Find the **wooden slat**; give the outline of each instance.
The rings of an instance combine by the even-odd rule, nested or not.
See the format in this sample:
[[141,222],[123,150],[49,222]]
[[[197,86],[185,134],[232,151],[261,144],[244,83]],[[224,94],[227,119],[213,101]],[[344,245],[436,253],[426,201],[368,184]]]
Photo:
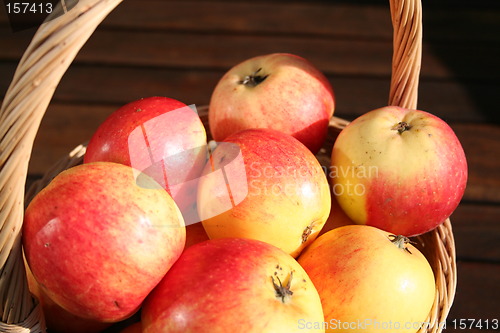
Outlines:
[[[272,34],[304,34],[330,36],[342,36],[350,38],[381,38],[390,39],[392,35],[388,1],[366,1],[361,5],[354,1],[337,1],[333,2],[311,1],[191,1],[126,0],[103,22],[103,26],[108,27],[132,29],[178,30],[189,31]],[[455,2],[451,3],[424,1],[423,8],[423,15],[426,39],[435,41],[450,40],[463,42],[498,41],[500,37],[497,32],[500,24],[498,20],[499,14],[498,8],[484,8],[485,0],[480,1],[468,1],[467,6],[458,6]],[[3,12],[0,12],[0,22],[6,23],[7,19]],[[464,22],[474,22],[474,24],[464,24]]]
[[44,118],[43,119],[35,141],[29,167],[29,173],[32,178],[42,175],[61,158],[67,154],[74,148],[80,144],[87,142],[97,128],[106,118],[112,112],[117,109],[120,105],[109,105],[105,106],[95,105],[77,105],[54,104],[50,105]]
[[[467,262],[461,262],[459,261],[457,265],[457,271],[458,280],[455,300],[448,317],[448,323],[455,319],[496,319],[500,320],[499,313],[499,308],[500,292],[498,286],[500,271],[500,264],[494,264]],[[455,328],[451,325],[447,327],[446,332],[469,332],[469,330],[452,329]],[[498,332],[498,329],[493,331],[490,327],[490,332],[494,331]]]
[[[388,2],[383,6],[367,5],[363,6],[338,3],[287,2],[285,11],[283,3],[275,2],[239,1],[183,1],[127,0],[116,8],[101,25],[105,27],[135,29],[174,30],[204,32],[252,33],[283,34],[295,34],[334,35],[355,37],[359,36],[385,38],[391,38],[392,32]],[[0,23],[7,23],[7,16],[0,11]],[[366,28],[369,23],[370,29]]]
[[[367,5],[363,6],[341,3],[312,3],[307,1],[282,3],[270,1],[261,2],[253,1],[204,2],[200,1],[171,1],[167,2],[149,1],[133,1],[128,4],[121,6],[109,16],[104,24],[115,27],[145,27],[153,29],[179,29],[191,31],[219,31],[235,33],[299,34],[332,35],[355,37],[364,37],[391,38],[392,32],[388,3],[383,6]],[[151,6],[158,10],[142,10],[145,6]],[[136,17],[133,23],[126,17]],[[367,30],[367,26],[374,28]]]
[[[306,1],[286,2],[286,11],[284,2],[270,1],[224,1],[222,6],[220,1],[170,1],[166,2],[134,0],[117,8],[104,24],[115,27],[147,27],[153,29],[178,29],[199,31],[202,26],[204,31],[225,31],[244,33],[252,33],[333,35],[351,38],[392,38],[392,29],[388,1],[366,1],[361,5],[353,1],[318,2]],[[500,11],[481,7],[481,1],[469,2],[466,6],[458,7],[455,2],[451,4],[431,2],[423,4],[423,23],[426,28],[425,39],[436,41],[453,40],[462,42],[499,41],[499,36],[496,32],[500,26],[498,19]],[[159,9],[154,11],[144,10],[144,6],[150,6]],[[463,22],[474,22],[474,25],[464,25]],[[138,18],[131,23],[129,17]]]
[[[68,103],[123,104],[138,98],[154,95],[162,95],[178,99],[188,104],[208,104],[213,88],[225,71],[219,70],[203,70],[197,69],[189,70],[143,67],[88,66],[74,65],[68,70],[58,87],[54,97],[55,101]],[[449,81],[421,81],[419,91],[419,107],[437,115],[449,122],[462,121],[482,121],[498,119],[499,113],[493,113],[496,107],[494,102],[498,92],[499,85],[476,83],[472,83],[468,86]],[[382,77],[328,76],[335,90],[337,105],[336,114],[342,117],[351,119],[370,110],[386,105],[389,88],[390,79]],[[8,74],[0,76],[0,91],[6,91],[15,69],[15,63],[0,63],[0,72]]]
[[500,207],[498,204],[494,205],[480,204],[470,204],[466,202],[462,202],[451,217],[453,231],[455,240],[457,257],[459,260],[476,261],[487,261],[500,263],[500,247],[497,245],[500,244],[500,226],[498,218],[500,215]]
[[[392,50],[390,41],[375,42],[320,39],[289,37],[221,35],[213,34],[208,35],[162,32],[98,31],[92,36],[76,59],[76,63],[99,63],[116,65],[191,68],[216,68],[226,70],[249,57],[276,52],[287,52],[300,55],[308,59],[324,71],[331,73],[359,75],[361,73],[376,75],[390,75]],[[15,61],[21,57],[27,43],[13,34],[0,33],[0,44],[12,46],[0,49],[0,59]],[[434,68],[433,75],[444,77],[449,74],[440,64],[436,64],[439,68]]]
[[[97,62],[102,63],[175,67],[220,68],[226,69],[245,59],[258,55],[276,52],[289,52],[304,56],[327,72],[358,74],[363,73],[378,75],[386,75],[390,72],[391,54],[391,41],[375,42],[301,38],[293,37],[249,36],[212,35],[159,32],[99,31],[88,41],[77,60],[83,62]],[[17,47],[0,51],[0,56],[6,59],[18,59],[20,55],[15,49],[22,49]],[[440,69],[436,75],[445,76],[444,70]]]
[[[288,52],[302,56],[309,60],[324,72],[333,75],[360,75],[389,76],[391,72],[392,48],[392,40],[359,40],[289,36],[285,37],[277,36],[203,34],[139,31],[116,31],[102,30],[95,33],[82,50],[76,60],[77,63],[100,63],[117,65],[189,68],[216,68],[226,70],[244,60],[259,55],[277,52]],[[489,45],[476,46],[474,52],[470,52],[470,46],[464,43],[449,43],[423,46],[423,64],[421,74],[422,78],[444,79],[449,78],[487,79],[494,80],[500,67],[496,59],[500,58],[500,49]],[[0,49],[0,59],[15,61],[21,57],[27,42],[15,34],[6,33],[4,28],[0,33],[0,45],[10,45]],[[473,63],[487,63],[491,66],[474,66]]]
[[500,178],[497,176],[500,169],[500,126],[485,124],[451,124],[461,142],[465,151],[469,168],[469,177],[466,192],[464,199],[479,202],[489,202],[500,203]]

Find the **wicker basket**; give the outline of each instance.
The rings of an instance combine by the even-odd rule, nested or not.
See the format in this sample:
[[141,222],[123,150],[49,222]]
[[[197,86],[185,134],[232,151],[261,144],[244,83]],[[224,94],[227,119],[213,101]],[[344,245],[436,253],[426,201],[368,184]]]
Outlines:
[[[0,120],[0,254],[0,313],[2,317],[0,324],[0,332],[44,332],[44,320],[36,300],[32,298],[28,290],[20,238],[25,204],[59,172],[81,162],[86,147],[79,146],[50,170],[43,179],[33,185],[26,194],[24,189],[32,146],[42,118],[61,78],[78,52],[102,20],[119,4],[122,0],[80,0],[77,6],[67,13],[42,25],[32,40],[19,64],[1,107]],[[422,25],[420,0],[390,0],[391,12],[394,30],[392,79],[388,104],[415,109],[417,104],[417,95],[421,58]],[[442,328],[439,324],[445,321],[454,298],[456,283],[455,245],[450,220],[432,231],[416,238],[418,245],[432,265],[436,279],[436,297],[428,319],[429,327],[423,327],[419,332],[441,332]],[[324,164],[328,161],[335,136],[348,122],[334,116],[330,123],[330,136],[318,157]],[[206,125],[206,109],[200,113]]]

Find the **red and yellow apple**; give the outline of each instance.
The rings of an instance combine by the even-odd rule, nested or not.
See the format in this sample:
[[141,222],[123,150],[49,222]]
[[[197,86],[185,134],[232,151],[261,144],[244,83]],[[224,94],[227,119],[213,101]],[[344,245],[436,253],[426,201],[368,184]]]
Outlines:
[[395,234],[410,236],[421,234],[431,230],[446,220],[457,207],[464,193],[467,180],[467,162],[462,146],[450,126],[443,120],[425,111],[411,110],[393,106],[388,106],[367,113],[354,120],[340,134],[335,142],[332,153],[330,176],[332,180],[332,191],[344,211],[356,223],[374,226]]
[[111,114],[98,128],[89,142],[84,159],[85,163],[100,161],[105,161],[119,163],[130,166],[145,173],[153,178],[169,192],[183,214],[186,225],[199,221],[195,211],[197,180],[206,162],[206,131],[197,113],[183,103],[167,97],[150,97],[134,101],[123,106]]
[[26,265],[27,280],[29,289],[32,295],[39,301],[43,313],[46,329],[52,333],[96,333],[101,332],[112,325],[111,323],[106,323],[85,318],[83,318],[67,311],[52,300],[43,290],[39,285],[28,266]]
[[271,128],[293,136],[309,148],[314,154],[318,152],[326,137],[329,120],[333,116],[335,104],[333,90],[327,78],[318,69],[305,59],[296,55],[284,53],[275,53],[256,57],[244,61],[230,69],[219,81],[212,94],[209,107],[209,125],[214,140],[221,141],[230,135],[242,130],[252,128]]
[[219,144],[212,154],[199,181],[198,194],[198,212],[209,238],[239,237],[257,239],[274,245],[295,257],[304,248],[314,240],[328,218],[331,204],[330,188],[324,171],[315,156],[301,143],[289,135],[270,129],[250,129],[235,133]]
[[410,333],[417,332],[420,325],[426,321],[434,301],[436,288],[432,269],[426,258],[403,236],[396,236],[374,227],[361,225],[349,225],[334,229],[318,237],[301,255],[298,260],[309,276],[319,293],[321,300],[328,332],[400,332]]
[[324,332],[324,329],[305,329],[300,326],[309,323],[320,323],[324,320],[319,296],[310,279],[294,258],[274,246],[260,241],[240,238],[226,238],[205,241],[194,245],[185,251],[159,284],[147,298],[143,305],[141,321],[144,333],[175,332],[185,333],[194,332],[234,332],[261,333]]
[[158,283],[182,252],[185,241],[185,227],[179,210],[167,192],[151,178],[141,173],[138,178],[131,167],[109,162],[95,162],[74,167],[60,173],[48,186],[38,193],[26,209],[23,227],[23,244],[28,265],[43,292],[62,308],[80,317],[103,322],[116,322],[133,315],[140,307],[144,299]]

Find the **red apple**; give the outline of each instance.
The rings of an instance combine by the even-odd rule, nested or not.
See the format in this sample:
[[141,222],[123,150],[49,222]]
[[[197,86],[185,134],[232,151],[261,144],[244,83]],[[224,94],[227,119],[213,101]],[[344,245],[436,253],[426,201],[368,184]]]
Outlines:
[[213,91],[209,107],[209,119],[210,129],[214,140],[221,141],[230,135],[244,129],[255,128],[269,128],[281,131],[293,136],[304,144],[315,154],[323,144],[327,134],[328,123],[334,112],[335,102],[332,88],[326,77],[314,66],[310,62],[299,56],[285,53],[276,53],[256,57],[246,60],[230,69],[220,80]]
[[121,107],[110,115],[99,127],[90,140],[84,159],[85,163],[100,161],[105,161],[119,163],[133,167],[151,176],[169,192],[183,214],[186,224],[198,222],[195,205],[196,197],[197,180],[206,161],[206,131],[197,113],[183,103],[167,97],[150,97],[134,101]]
[[185,240],[185,230],[180,212],[168,193],[149,177],[143,174],[137,179],[131,167],[109,162],[96,162],[73,167],[61,173],[33,199],[26,210],[23,228],[23,243],[27,262],[41,288],[53,301],[64,309],[80,317],[103,322],[117,322],[130,316],[138,310],[147,294],[152,290],[179,256],[183,248]]
[[332,190],[342,208],[351,219],[357,223],[375,226],[392,233],[412,236],[424,233],[434,228],[446,220],[457,207],[464,193],[467,180],[467,162],[462,146],[450,126],[443,120],[429,113],[418,110],[410,110],[393,106],[388,106],[366,113],[352,122],[340,133],[333,147],[330,174],[332,181]]
[[394,236],[375,227],[356,225],[349,225],[334,229],[318,237],[316,241],[302,253],[298,260],[312,280],[320,295],[324,313],[327,332],[364,332],[368,333],[397,332],[413,333],[418,331],[420,325],[425,323],[434,302],[436,288],[432,269],[425,257],[403,236]]
[[[210,240],[194,245],[185,251],[160,283],[148,297],[143,305],[141,321],[144,333],[171,332],[238,332],[273,333],[310,332],[314,330],[300,329],[301,322],[323,322],[323,314],[318,293],[307,275],[294,258],[270,244],[250,239],[226,238],[224,239]],[[320,329],[313,332],[325,332]]]
[[209,238],[237,237],[250,238],[267,242],[278,247],[295,257],[304,248],[314,240],[326,221],[330,212],[331,200],[330,190],[325,173],[315,156],[301,143],[289,135],[270,129],[249,129],[231,135],[214,150],[199,182],[198,193],[198,212]]
[[89,319],[83,318],[67,311],[53,301],[40,287],[28,266],[26,264],[28,287],[33,296],[40,302],[47,330],[52,333],[98,333],[111,326],[111,323],[105,323]]

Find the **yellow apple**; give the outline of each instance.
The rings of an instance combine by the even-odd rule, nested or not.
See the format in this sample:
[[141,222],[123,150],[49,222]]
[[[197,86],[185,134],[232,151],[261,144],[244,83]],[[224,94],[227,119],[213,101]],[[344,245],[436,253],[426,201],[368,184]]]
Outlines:
[[412,333],[417,331],[420,325],[424,325],[435,298],[435,284],[433,272],[426,258],[403,236],[396,236],[374,227],[359,225],[349,225],[334,229],[322,235],[302,253],[298,260],[315,285],[321,298],[327,332],[361,332],[370,333],[389,332]]
[[315,156],[301,143],[290,135],[268,129],[250,129],[233,134],[220,143],[213,153],[199,181],[198,194],[198,211],[204,227],[210,239],[229,237],[251,238],[267,242],[278,247],[295,257],[317,237],[329,215],[331,203],[330,188],[324,171]]

